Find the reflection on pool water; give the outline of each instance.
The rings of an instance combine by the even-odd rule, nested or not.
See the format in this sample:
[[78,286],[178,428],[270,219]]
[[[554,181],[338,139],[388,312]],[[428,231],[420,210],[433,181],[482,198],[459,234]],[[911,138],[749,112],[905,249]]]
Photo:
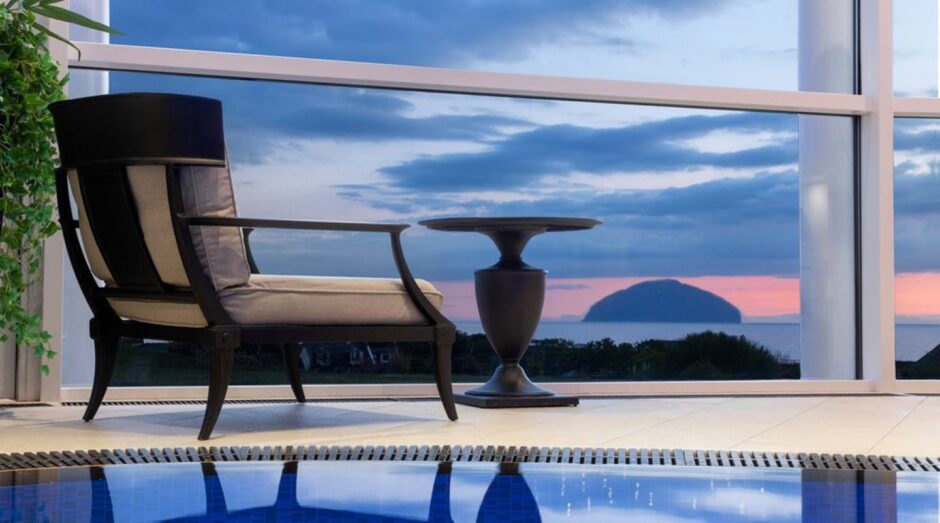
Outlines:
[[0,521],[352,521],[383,522],[437,521],[517,522],[562,520],[678,522],[717,521],[908,522],[940,520],[938,473],[871,472],[636,466],[458,463],[349,462],[306,462],[176,463],[0,472]]

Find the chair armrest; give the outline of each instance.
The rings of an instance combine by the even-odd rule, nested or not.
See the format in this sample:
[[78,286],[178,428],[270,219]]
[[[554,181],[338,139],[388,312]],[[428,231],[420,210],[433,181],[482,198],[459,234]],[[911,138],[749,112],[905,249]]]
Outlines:
[[198,216],[180,214],[178,217],[183,224],[189,226],[211,226],[257,228],[269,228],[303,230],[396,233],[407,229],[411,225],[403,224],[392,224],[345,222],[305,221],[296,220],[262,219],[235,217]]
[[[439,327],[452,331],[452,323],[433,306],[420,289],[405,260],[400,238],[401,232],[411,226],[406,224],[394,224],[339,222],[307,221],[204,216],[177,214],[180,223],[186,226],[214,226],[252,228],[273,228],[282,229],[386,233],[390,234],[393,258],[406,293],[418,310],[432,326]],[[451,338],[454,332],[449,332]],[[258,270],[256,266],[252,270]]]
[[253,274],[260,274],[260,270],[253,255],[249,239],[250,234],[256,229],[248,227],[250,228],[242,228],[243,242],[245,251],[250,271]]

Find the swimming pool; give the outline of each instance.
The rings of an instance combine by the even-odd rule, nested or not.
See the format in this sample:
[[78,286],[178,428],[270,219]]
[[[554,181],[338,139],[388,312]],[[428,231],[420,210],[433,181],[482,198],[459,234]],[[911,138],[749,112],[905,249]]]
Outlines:
[[510,463],[270,461],[120,465],[0,472],[0,521],[357,521],[376,522],[449,521],[462,522],[593,521],[726,521],[938,521],[938,473],[920,472],[771,469],[711,467]]

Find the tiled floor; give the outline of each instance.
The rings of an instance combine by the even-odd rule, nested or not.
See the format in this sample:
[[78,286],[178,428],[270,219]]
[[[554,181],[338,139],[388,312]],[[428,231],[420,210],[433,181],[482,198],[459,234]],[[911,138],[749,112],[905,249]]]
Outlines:
[[940,396],[895,396],[717,397],[586,399],[576,408],[485,410],[459,405],[460,421],[448,422],[438,401],[377,401],[294,404],[230,404],[225,406],[211,441],[202,443],[195,439],[201,420],[203,405],[137,406],[103,406],[93,423],[81,422],[82,408],[61,406],[0,408],[0,452],[167,447],[210,445],[437,445],[452,444],[538,446],[672,448],[730,450],[759,450],[893,455],[940,456]]

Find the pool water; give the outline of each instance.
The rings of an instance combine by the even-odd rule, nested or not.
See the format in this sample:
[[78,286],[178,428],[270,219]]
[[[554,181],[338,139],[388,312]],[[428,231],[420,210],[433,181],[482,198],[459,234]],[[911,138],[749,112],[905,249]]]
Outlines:
[[151,464],[0,472],[0,521],[209,521],[450,522],[611,521],[687,522],[700,521],[907,522],[940,521],[938,474],[922,472],[867,472],[707,467],[406,462],[244,462]]

